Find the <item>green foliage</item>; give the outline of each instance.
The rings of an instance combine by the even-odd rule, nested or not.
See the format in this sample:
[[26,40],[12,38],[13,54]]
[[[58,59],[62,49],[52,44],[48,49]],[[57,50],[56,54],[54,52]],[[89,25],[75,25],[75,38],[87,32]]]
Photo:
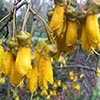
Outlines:
[[0,0],[0,19],[4,17],[8,12],[8,10],[4,3],[5,3],[4,0]]
[[[8,10],[5,4],[4,0],[0,0],[0,19],[4,17],[4,16],[8,14]],[[4,33],[5,34],[6,33],[6,29],[5,28],[1,30],[0,33],[0,37],[2,37]],[[4,22],[0,24],[1,28],[2,26],[2,25],[6,22]]]

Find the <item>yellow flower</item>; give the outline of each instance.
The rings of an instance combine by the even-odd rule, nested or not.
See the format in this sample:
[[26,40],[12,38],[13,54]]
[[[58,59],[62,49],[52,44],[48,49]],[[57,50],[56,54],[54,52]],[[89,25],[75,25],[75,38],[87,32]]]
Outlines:
[[44,89],[41,91],[41,95],[44,96],[48,95],[48,93],[46,89]]
[[74,76],[70,76],[70,80],[74,80]]
[[4,84],[5,82],[5,78],[3,77],[4,78],[0,78],[0,84]]
[[72,71],[70,71],[69,74],[70,78],[72,76],[74,76],[74,72]]
[[99,78],[100,76],[100,68],[98,66],[96,73]]
[[80,78],[83,78],[84,76],[84,74],[80,74]]
[[57,92],[56,94],[56,90],[52,90],[51,92],[50,90],[50,95],[52,96],[56,96]]
[[16,100],[20,100],[18,96],[14,99]]
[[61,68],[62,67],[66,66],[66,59],[62,56],[60,56],[59,60]]
[[58,80],[57,83],[58,86],[61,86],[61,80]]
[[65,90],[67,90],[67,86],[63,84],[62,87],[63,92]]
[[80,85],[78,84],[74,84],[73,83],[72,88],[76,90],[80,90]]
[[53,89],[56,89],[57,87],[57,83],[54,83],[53,85]]
[[48,95],[47,95],[46,99],[49,100],[50,100],[50,97],[52,96]]
[[77,76],[75,76],[72,81],[75,82],[78,80]]

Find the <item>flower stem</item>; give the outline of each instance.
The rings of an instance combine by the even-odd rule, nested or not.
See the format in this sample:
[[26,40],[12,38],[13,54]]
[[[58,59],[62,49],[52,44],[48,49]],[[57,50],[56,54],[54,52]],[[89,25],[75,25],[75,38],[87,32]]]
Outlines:
[[33,93],[32,92],[30,99],[31,100],[32,100],[33,97]]
[[45,26],[49,40],[52,44],[56,44],[53,38],[53,32],[50,28],[46,21],[41,17],[37,11],[30,6],[30,11],[34,14],[42,21]]
[[28,3],[28,7],[26,11],[23,24],[22,29],[22,31],[25,31],[26,29],[26,24],[30,14],[29,10],[30,8],[29,9],[29,5]]
[[17,30],[16,25],[16,7],[13,12],[13,37],[17,36],[16,35],[16,30],[17,32],[16,28]]

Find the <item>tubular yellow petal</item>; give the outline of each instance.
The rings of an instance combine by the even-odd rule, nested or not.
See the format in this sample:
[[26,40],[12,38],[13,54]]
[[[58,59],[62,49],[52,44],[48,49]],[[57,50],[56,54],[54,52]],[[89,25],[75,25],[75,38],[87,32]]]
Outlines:
[[9,76],[11,73],[12,63],[13,59],[14,61],[13,56],[11,52],[7,50],[5,53],[3,63],[2,70],[5,75]]
[[27,85],[30,92],[33,93],[35,92],[38,86],[38,71],[37,67],[33,67],[30,74],[30,78],[27,78]]
[[0,72],[2,72],[2,67],[4,56],[4,50],[2,46],[0,44]]
[[15,86],[19,86],[20,82],[22,81],[24,77],[16,71],[15,66],[15,61],[13,59],[12,64],[12,66],[10,79],[11,84]]
[[48,83],[46,79],[45,78],[44,73],[44,69],[42,65],[42,63],[45,63],[40,61],[39,63],[41,64],[38,66],[39,71],[38,69],[39,73],[38,81],[39,85],[39,86],[41,89],[45,89],[43,88],[48,89]]
[[61,28],[62,30],[60,35],[58,36],[57,37],[57,47],[59,51],[59,52],[63,52],[66,51],[66,35],[67,25],[67,21],[66,16],[64,16],[64,20],[63,24]]
[[53,84],[54,80],[53,82],[53,73],[52,64],[50,59],[44,59],[45,61],[45,63],[43,67],[44,68],[43,73],[46,80],[52,84]]
[[100,37],[99,30],[98,18],[98,14],[90,14],[92,15],[88,15],[86,19],[86,28],[87,36],[90,41],[91,45],[93,41],[93,43],[98,43],[99,41],[99,35]]
[[68,20],[68,26],[66,34],[66,42],[67,46],[73,46],[71,45],[76,44],[78,36],[77,30],[77,26],[76,22]]
[[[65,6],[56,5],[52,18],[50,24],[51,29],[54,31],[56,31],[57,34],[60,35],[62,30],[62,28],[60,28],[63,24],[64,20],[64,16]],[[58,18],[59,18],[59,19],[58,20]]]
[[86,30],[84,25],[82,28],[82,33],[80,41],[81,39],[81,46],[83,50],[88,50],[90,46],[88,40]]
[[[44,79],[43,74],[43,70],[41,66],[39,64],[38,69],[39,73],[38,82],[39,86],[41,89],[45,88],[43,84],[43,77]],[[40,63],[40,62],[39,61],[39,63]]]
[[16,58],[15,65],[16,71],[23,76],[27,74],[32,68],[31,63],[31,48],[29,47],[19,47],[18,53]]

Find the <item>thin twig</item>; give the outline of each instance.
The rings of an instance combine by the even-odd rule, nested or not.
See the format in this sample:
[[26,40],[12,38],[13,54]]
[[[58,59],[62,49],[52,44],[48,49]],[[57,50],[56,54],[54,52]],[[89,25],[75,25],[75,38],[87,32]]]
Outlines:
[[84,78],[83,83],[86,88],[89,94],[90,92],[91,94],[90,85],[87,80],[88,79]]
[[33,19],[31,30],[31,35],[33,35],[34,24],[34,20]]
[[0,20],[0,24],[1,23],[6,19],[11,16],[12,13],[11,12],[9,13],[4,17]]
[[13,3],[16,5],[20,2],[22,1],[20,0],[18,0]]
[[9,33],[8,23],[6,26],[6,31],[2,38],[2,42],[6,37],[7,39],[7,37]]
[[12,19],[13,18],[9,18],[8,21],[5,22],[0,29],[1,32],[3,28],[7,26],[7,25]]
[[33,93],[32,92],[30,99],[31,100],[32,100],[33,97]]
[[[11,16],[13,12],[12,11],[10,12],[4,17],[0,20],[0,23],[4,21],[6,19]],[[16,10],[17,10],[25,4],[27,4],[27,2],[24,2],[21,4],[17,7],[16,6]]]
[[24,5],[28,5],[28,3],[26,2],[22,2],[21,4],[16,7],[16,11],[17,10],[23,6]]
[[88,60],[91,55],[90,53],[89,53],[85,60],[86,62]]
[[[73,67],[77,68],[81,68],[93,71],[97,72],[96,71],[96,69],[92,68],[91,68],[88,66],[76,65],[66,65],[65,67],[61,67],[64,69],[71,68],[75,68]],[[58,67],[61,68],[60,66]]]
[[[9,28],[7,24],[6,29],[6,33],[9,34]],[[5,34],[5,39],[7,37]]]
[[100,56],[100,55],[93,47],[91,48],[94,53],[99,56]]

